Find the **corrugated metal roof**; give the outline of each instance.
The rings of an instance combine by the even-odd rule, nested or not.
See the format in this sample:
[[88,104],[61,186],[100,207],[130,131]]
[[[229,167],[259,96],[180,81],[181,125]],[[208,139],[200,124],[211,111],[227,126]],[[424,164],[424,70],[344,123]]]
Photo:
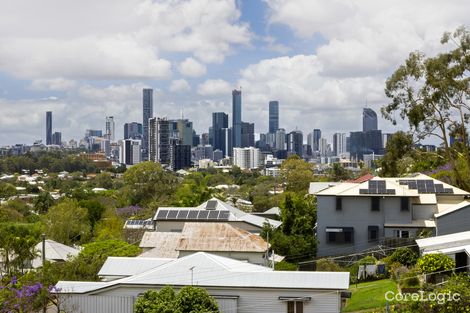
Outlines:
[[[295,272],[273,271],[268,268],[218,256],[202,252],[200,252],[170,262],[146,272],[100,285],[93,290],[84,290],[90,294],[97,294],[109,287],[136,285],[158,286],[167,285],[179,286],[184,285],[193,285],[205,287],[268,288],[293,289],[322,289],[345,290],[349,288],[349,272]],[[60,282],[56,285],[64,291],[73,290],[75,286],[73,282]]]
[[143,257],[166,258],[177,258],[179,253],[176,249],[178,245],[181,233],[175,232],[161,232],[152,231],[148,232],[145,232],[140,243],[139,247],[144,248],[149,248],[152,250],[146,251],[139,256]]
[[446,235],[432,237],[421,239],[417,239],[416,242],[420,249],[425,251],[434,250],[453,247],[458,246],[470,245],[470,231],[465,231],[467,232],[462,232]]
[[[46,239],[45,244],[45,254],[46,260],[53,261],[66,261],[70,257],[75,256],[79,254],[80,250],[74,248],[57,242],[52,240]],[[39,256],[31,262],[34,269],[35,268],[42,266],[42,241],[35,246],[35,250],[39,252]]]
[[99,271],[98,276],[130,276],[144,272],[157,267],[161,265],[165,264],[175,259],[170,258],[157,258],[123,257],[108,257],[107,259]]
[[412,220],[411,223],[386,223],[385,222],[384,227],[388,227],[390,228],[394,227],[399,228],[423,228],[421,227],[428,228],[432,228],[436,227],[435,221],[433,220]]
[[208,252],[213,251],[250,252],[265,252],[267,249],[267,243],[258,235],[253,234],[247,231],[234,227],[227,223],[185,223],[178,245],[176,249],[182,251],[204,251]]
[[[216,198],[213,198],[209,200],[196,207],[162,207],[158,210],[168,210],[169,211],[178,210],[225,210],[230,212],[229,216],[228,221],[242,221],[262,228],[265,223],[267,223],[276,228],[280,226],[282,222],[263,217],[253,215],[243,211],[228,204]],[[154,215],[154,220],[157,220],[158,211]],[[173,221],[178,219],[172,219]]]
[[449,248],[435,249],[430,249],[423,251],[423,255],[427,254],[438,253],[449,254],[453,254],[461,252],[466,252],[469,257],[470,255],[470,245],[466,245],[462,246],[458,246]]
[[468,201],[462,201],[462,202],[456,205],[448,206],[444,211],[440,212],[437,214],[435,214],[435,217],[438,218],[440,217],[448,214],[470,206],[470,202]]

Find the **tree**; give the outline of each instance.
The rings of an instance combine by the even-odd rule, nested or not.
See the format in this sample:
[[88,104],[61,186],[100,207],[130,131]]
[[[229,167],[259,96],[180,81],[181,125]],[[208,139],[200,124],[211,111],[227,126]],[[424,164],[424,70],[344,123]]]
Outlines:
[[113,187],[113,182],[112,175],[108,172],[102,172],[98,174],[97,174],[93,182],[96,187],[98,187],[108,189],[112,189]]
[[12,196],[16,195],[17,192],[15,186],[9,183],[6,183],[0,182],[0,198],[8,198]]
[[65,199],[65,200],[49,209],[48,213],[44,215],[42,220],[46,231],[47,236],[57,241],[67,245],[85,242],[90,238],[91,230],[87,209],[80,206],[76,200],[70,199]]
[[286,160],[282,163],[281,168],[281,173],[283,181],[286,186],[286,191],[290,191],[305,194],[308,192],[308,188],[311,181],[313,181],[313,170],[312,165],[303,160],[297,155],[292,155]]
[[[470,32],[463,27],[459,27],[453,34],[445,33],[441,41],[442,45],[451,42],[455,45],[453,50],[449,50],[434,57],[426,57],[420,52],[414,52],[410,54],[404,65],[400,66],[387,80],[385,91],[387,97],[391,99],[390,103],[382,108],[382,113],[385,118],[396,124],[395,112],[399,113],[400,118],[408,120],[411,131],[419,140],[431,136],[442,140],[446,158],[450,163],[454,172],[456,185],[470,191],[469,171],[470,167],[469,142],[466,130],[470,115],[470,78],[468,74],[470,67]],[[455,163],[457,156],[464,158],[467,165],[464,172],[460,172]],[[451,131],[456,137],[460,145],[451,145],[449,138]]]
[[403,265],[408,267],[413,266],[417,263],[418,256],[414,251],[409,248],[397,248],[390,257],[390,261],[395,262],[397,262]]
[[335,181],[341,181],[349,179],[351,179],[353,175],[351,171],[346,169],[338,163],[334,163],[332,167],[329,171],[329,174],[330,180]]
[[188,286],[181,288],[179,292],[176,294],[172,287],[166,286],[159,291],[153,290],[149,290],[137,298],[134,308],[136,313],[205,313],[209,312],[214,313],[219,312],[218,305],[214,298],[209,295],[205,289],[198,287]]
[[409,157],[413,149],[413,140],[412,135],[399,131],[392,135],[391,137],[387,142],[385,155],[378,161],[379,163],[381,176],[388,177],[397,177],[407,172],[407,167],[408,163],[404,162],[404,158]]
[[138,204],[145,205],[153,202],[158,204],[167,199],[174,191],[178,185],[177,177],[174,174],[164,170],[160,164],[148,161],[147,162],[143,162],[133,166],[125,172],[124,179],[132,204]]
[[49,208],[53,205],[54,201],[52,197],[49,192],[41,192],[34,200],[33,202],[34,208],[36,212],[42,214],[47,212]]

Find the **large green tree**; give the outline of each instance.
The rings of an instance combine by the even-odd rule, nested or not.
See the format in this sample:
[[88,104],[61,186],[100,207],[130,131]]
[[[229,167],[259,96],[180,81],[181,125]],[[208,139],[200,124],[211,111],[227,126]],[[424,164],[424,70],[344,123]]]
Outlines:
[[65,199],[60,203],[50,208],[48,212],[44,215],[42,219],[47,236],[52,239],[67,245],[86,242],[91,237],[91,228],[87,209],[80,206],[77,200],[69,199]]
[[378,161],[380,166],[380,172],[381,176],[388,177],[397,177],[401,175],[406,173],[410,165],[409,161],[412,161],[413,143],[413,139],[412,135],[400,131],[393,134],[387,142],[385,155]]
[[[434,137],[441,141],[447,160],[451,165],[454,172],[455,184],[464,189],[470,190],[470,167],[469,144],[467,129],[470,116],[470,77],[468,73],[470,69],[470,33],[462,26],[456,30],[453,34],[447,33],[442,37],[441,43],[446,45],[446,51],[432,57],[426,57],[422,52],[412,52],[408,58],[386,81],[385,94],[392,101],[382,108],[382,113],[385,118],[391,120],[395,125],[397,112],[399,117],[408,121],[412,133],[419,139]],[[456,163],[457,158],[464,158],[466,166],[459,168]],[[449,138],[450,133],[456,138],[459,144],[451,145]]]
[[286,191],[290,191],[305,194],[308,192],[309,183],[313,181],[313,168],[312,164],[306,162],[296,155],[292,155],[282,163],[281,168],[281,173],[282,179],[286,187]]
[[178,186],[178,181],[176,177],[173,173],[164,170],[159,163],[147,161],[133,166],[125,172],[124,179],[130,199],[133,204],[147,205],[151,203],[158,205],[170,198],[171,195]]

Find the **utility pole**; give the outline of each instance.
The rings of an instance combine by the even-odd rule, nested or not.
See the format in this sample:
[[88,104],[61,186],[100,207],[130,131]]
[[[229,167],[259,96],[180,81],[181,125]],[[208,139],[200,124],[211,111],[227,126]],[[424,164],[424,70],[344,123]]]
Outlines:
[[193,271],[195,267],[196,266],[192,266],[190,269],[191,273],[191,286],[193,286]]

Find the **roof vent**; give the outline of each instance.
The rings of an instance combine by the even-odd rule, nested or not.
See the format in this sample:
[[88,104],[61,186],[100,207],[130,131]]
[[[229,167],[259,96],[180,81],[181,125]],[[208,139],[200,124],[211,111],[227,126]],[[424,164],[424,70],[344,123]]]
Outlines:
[[206,206],[206,210],[215,210],[217,206],[217,201],[215,200],[208,200]]

